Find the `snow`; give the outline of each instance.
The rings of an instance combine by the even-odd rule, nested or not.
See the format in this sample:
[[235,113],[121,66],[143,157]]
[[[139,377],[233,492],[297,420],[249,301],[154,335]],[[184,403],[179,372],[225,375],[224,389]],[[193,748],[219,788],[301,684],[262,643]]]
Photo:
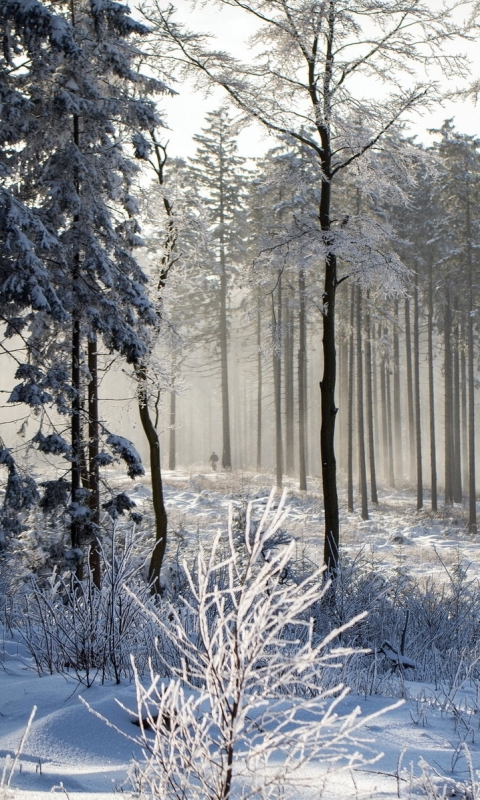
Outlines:
[[[128,714],[116,701],[129,708],[135,708],[135,692],[133,684],[109,684],[80,689],[73,677],[56,675],[39,677],[21,644],[4,632],[3,653],[3,671],[0,681],[0,756],[3,762],[8,754],[13,758],[33,706],[37,705],[37,711],[11,786],[15,799],[34,800],[50,797],[52,788],[62,783],[72,800],[104,800],[118,790],[128,792],[127,774],[132,758],[142,759],[140,748],[89,712],[80,699],[81,694],[91,707],[128,735],[133,737],[138,729],[132,725],[134,714]],[[459,740],[453,715],[441,709],[434,688],[405,681],[405,690],[411,698],[424,697],[423,703],[410,698],[401,706],[366,725],[361,736],[367,756],[372,757],[383,751],[384,755],[375,763],[328,777],[318,768],[319,781],[325,780],[325,800],[351,797],[356,783],[360,797],[366,796],[380,800],[397,797],[397,770],[399,758],[409,770],[411,763],[418,775],[418,762],[421,757],[453,782],[466,779],[468,773],[466,760],[462,752],[456,760]],[[392,704],[390,699],[379,697],[361,697],[352,695],[343,701],[342,711],[349,712],[359,705],[363,715],[373,714]],[[468,740],[475,769],[480,769],[480,746]],[[466,702],[474,696],[473,689],[464,688],[462,697]],[[472,715],[472,730],[478,731],[478,722]],[[406,773],[401,775],[400,784],[408,785]]]
[[[89,712],[80,699],[81,695],[93,709],[133,739],[139,731],[132,723],[136,715],[124,709],[136,709],[135,686],[130,682],[97,684],[87,689],[77,683],[74,674],[37,676],[33,660],[15,632],[4,626],[0,648],[0,762],[14,755],[34,705],[38,708],[10,786],[11,796],[20,800],[42,800],[57,793],[73,800],[104,800],[119,791],[130,797],[127,774],[133,759],[142,760],[141,747]],[[348,712],[359,706],[364,716],[379,712],[403,696],[404,704],[367,723],[360,733],[362,751],[370,761],[383,752],[376,762],[329,776],[321,764],[314,764],[324,800],[341,800],[352,797],[387,800],[410,797],[410,773],[420,776],[419,762],[423,758],[451,789],[468,779],[468,748],[475,771],[480,771],[480,702],[478,681],[464,681],[452,686],[415,682],[411,677],[413,670],[399,672],[397,668],[391,673],[397,696],[368,696],[352,694],[342,701],[341,712]],[[438,555],[449,569],[452,559],[461,561],[466,573],[474,575],[480,567],[480,538],[464,533],[461,507],[451,517],[413,511],[413,498],[408,494],[383,497],[380,509],[371,512],[371,519],[363,523],[356,514],[342,513],[342,532],[346,550],[353,554],[367,547],[388,570],[406,565],[418,576],[446,573]],[[195,472],[165,472],[165,498],[172,528],[172,546],[176,549],[179,538],[197,547],[198,540],[225,528],[229,502],[240,510],[247,495],[258,509],[262,511],[268,499],[270,476],[251,474],[240,485],[229,474],[206,474]],[[317,494],[292,494],[286,530],[296,538],[306,557],[316,560],[322,532],[322,511]],[[152,493],[145,482],[126,489],[139,508],[148,516]],[[395,661],[396,642],[385,656]],[[353,745],[346,745],[346,755],[359,749]],[[298,800],[312,796],[299,789]],[[409,662],[408,637],[404,663]],[[390,649],[385,640],[382,651]],[[417,786],[411,791],[422,794]]]

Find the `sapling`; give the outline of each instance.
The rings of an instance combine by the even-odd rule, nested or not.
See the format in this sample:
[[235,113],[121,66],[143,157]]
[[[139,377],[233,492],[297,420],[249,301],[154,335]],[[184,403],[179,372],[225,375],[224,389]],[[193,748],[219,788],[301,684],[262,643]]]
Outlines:
[[228,527],[228,547],[222,541],[222,533],[217,536],[208,555],[201,547],[195,569],[184,566],[190,590],[174,603],[165,602],[155,608],[138,601],[143,612],[153,618],[163,637],[178,654],[178,659],[166,658],[159,646],[158,656],[172,677],[167,680],[151,667],[148,684],[144,684],[140,672],[135,669],[139,733],[129,737],[142,746],[146,761],[136,764],[131,778],[141,796],[172,799],[227,800],[231,797],[255,798],[293,797],[317,784],[320,758],[322,771],[366,762],[357,750],[356,733],[373,716],[360,719],[360,710],[342,711],[342,703],[349,690],[341,683],[325,689],[322,680],[325,666],[340,665],[339,659],[352,653],[351,648],[331,648],[332,640],[363,617],[363,613],[324,636],[316,636],[310,609],[329,589],[321,568],[297,582],[285,579],[286,569],[294,554],[294,542],[271,549],[268,545],[286,518],[284,494],[269,523],[273,502],[273,492],[260,522],[252,524],[252,503],[246,511],[244,545],[239,549],[234,539],[231,512]]

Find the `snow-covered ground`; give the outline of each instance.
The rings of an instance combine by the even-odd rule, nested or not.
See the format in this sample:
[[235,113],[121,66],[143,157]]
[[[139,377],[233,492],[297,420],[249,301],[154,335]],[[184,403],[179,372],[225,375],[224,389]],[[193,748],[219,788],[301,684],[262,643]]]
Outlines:
[[[117,792],[131,794],[127,776],[132,759],[142,759],[141,748],[93,715],[80,700],[81,694],[90,706],[131,737],[139,730],[131,723],[135,715],[122,708],[136,708],[134,684],[79,686],[72,674],[38,676],[32,659],[16,634],[3,630],[0,682],[0,757],[5,765],[3,784],[7,783],[19,743],[34,704],[38,709],[5,794],[27,800],[50,797],[52,792],[78,800],[100,800]],[[469,779],[469,757],[475,771],[480,771],[480,701],[478,684],[467,682],[451,686],[422,684],[401,678],[397,682],[398,695],[403,695],[404,704],[368,723],[359,735],[363,742],[362,751],[369,760],[383,752],[379,760],[349,772],[326,774],[324,764],[314,765],[322,798],[333,800],[350,797],[384,799],[422,794],[417,783],[412,788],[409,773],[419,776],[421,758],[442,776],[439,786],[448,781],[450,796],[454,786]],[[342,513],[342,533],[346,549],[353,555],[362,547],[374,556],[376,564],[389,570],[409,569],[419,576],[442,575],[459,566],[472,576],[480,565],[480,537],[470,537],[463,528],[461,508],[455,509],[456,516],[414,511],[413,497],[406,492],[383,496],[380,508],[372,511],[370,521],[362,522],[357,514]],[[171,528],[170,554],[187,545],[194,548],[199,540],[225,528],[229,502],[238,506],[249,496],[261,508],[266,501],[272,479],[266,475],[238,476],[181,471],[166,474],[166,502]],[[322,538],[322,515],[320,497],[313,492],[308,494],[291,493],[287,529],[296,538],[299,555],[318,562]],[[342,711],[358,705],[366,716],[392,705],[396,697],[350,695],[343,703]],[[150,490],[139,482],[127,491],[146,515],[145,528],[148,524]]]

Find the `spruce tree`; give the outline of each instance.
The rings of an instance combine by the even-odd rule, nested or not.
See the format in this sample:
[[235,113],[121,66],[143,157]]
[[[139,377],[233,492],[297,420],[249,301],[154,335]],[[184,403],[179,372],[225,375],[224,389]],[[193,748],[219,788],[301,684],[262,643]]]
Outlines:
[[216,316],[217,334],[220,353],[222,408],[222,432],[223,438],[222,463],[223,469],[230,469],[232,464],[228,362],[228,301],[234,266],[239,257],[241,248],[241,226],[237,223],[243,203],[243,188],[244,160],[238,155],[236,138],[231,117],[226,107],[222,106],[218,111],[206,114],[207,126],[194,139],[198,145],[196,153],[191,162],[197,193],[204,201],[211,215],[211,230],[212,254],[219,279],[217,312]]

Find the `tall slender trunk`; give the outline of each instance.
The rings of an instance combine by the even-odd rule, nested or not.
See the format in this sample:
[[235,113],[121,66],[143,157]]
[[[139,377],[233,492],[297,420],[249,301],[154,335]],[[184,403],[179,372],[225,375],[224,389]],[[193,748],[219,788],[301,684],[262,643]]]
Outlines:
[[228,343],[227,320],[227,282],[226,269],[225,250],[222,243],[220,254],[220,344],[221,368],[222,413],[222,428],[223,438],[222,465],[224,469],[231,469],[232,465],[231,448],[230,419],[229,389],[228,370]]
[[410,482],[413,482],[416,471],[415,427],[414,412],[413,383],[411,340],[410,307],[410,301],[408,297],[405,298],[405,331],[406,353],[407,391],[408,419],[408,432],[409,474]]
[[382,449],[382,456],[383,478],[387,484],[389,480],[388,436],[388,416],[387,395],[386,384],[387,364],[385,343],[382,340],[382,334],[381,325],[379,322],[378,329],[378,341],[382,350],[380,362],[380,401],[382,417],[381,429],[382,429],[381,443]]
[[294,470],[294,362],[294,323],[293,310],[290,302],[285,303],[286,323],[284,354],[285,412],[286,438],[286,456],[285,467],[287,474],[293,474]]
[[355,300],[355,287],[351,286],[350,326],[349,349],[348,397],[347,448],[347,508],[350,513],[354,511],[353,460],[353,419],[354,397],[354,346]]
[[374,423],[373,398],[372,395],[372,353],[370,305],[370,298],[368,290],[367,292],[367,303],[365,321],[365,336],[366,340],[365,357],[365,371],[366,393],[367,415],[368,444],[369,456],[371,498],[372,502],[378,504],[378,498],[376,477],[375,458]]
[[169,425],[169,470],[174,471],[176,468],[176,394],[175,387],[177,368],[177,355],[175,350],[172,351],[172,378],[170,394]]
[[260,305],[257,312],[257,430],[256,453],[256,461],[257,469],[260,470],[262,462],[262,352],[261,329],[261,316]]
[[417,509],[420,510],[423,506],[423,487],[422,464],[421,414],[420,395],[420,362],[419,339],[419,302],[418,279],[418,270],[415,275],[414,314],[414,388],[415,410],[415,430],[417,477]]
[[298,414],[299,426],[298,430],[299,452],[299,486],[300,490],[307,491],[306,463],[306,308],[305,285],[305,274],[303,270],[300,270],[298,287],[299,293],[299,338],[298,361]]
[[436,452],[435,429],[435,404],[434,381],[433,352],[433,286],[432,263],[431,259],[429,260],[428,289],[428,329],[427,333],[428,341],[428,373],[429,395],[430,448],[431,488],[431,503],[432,511],[437,511],[437,475]]
[[449,287],[446,288],[444,307],[444,379],[445,401],[444,405],[445,417],[445,504],[453,504],[453,457],[452,424],[453,404],[452,381],[453,377],[452,372],[451,337],[451,296]]
[[100,529],[100,473],[98,461],[99,449],[99,428],[98,367],[97,339],[96,335],[88,344],[88,368],[90,375],[90,380],[88,386],[88,430],[89,442],[88,447],[89,469],[89,499],[91,514],[92,538],[89,555],[89,562],[94,585],[100,588],[101,584],[101,554],[99,537]]
[[275,311],[275,301],[272,293],[272,323],[273,345],[273,364],[274,386],[275,416],[275,441],[276,463],[276,484],[278,488],[282,488],[284,467],[283,460],[282,417],[281,390],[281,322],[282,288],[281,273],[279,273],[278,284],[278,293],[277,314]]
[[462,344],[460,358],[461,386],[461,440],[462,462],[462,483],[464,487],[468,487],[469,483],[468,458],[468,398],[467,364],[465,348],[465,343],[467,338],[465,322],[463,314],[461,328],[461,336]]
[[346,398],[348,397],[348,365],[349,359],[348,354],[349,343],[345,335],[343,336],[339,346],[339,375],[340,379],[339,396],[345,399],[340,406],[339,410],[341,423],[338,432],[338,445],[337,449],[338,457],[338,461],[342,470],[346,472],[347,466],[346,458],[347,448],[347,429],[345,413]]
[[[73,395],[72,403],[71,434],[72,459],[71,474],[71,496],[74,503],[79,501],[79,491],[81,487],[82,448],[81,423],[82,390],[81,381],[81,332],[80,311],[76,304],[73,313],[71,355],[71,375]],[[73,514],[71,520],[70,529],[72,549],[80,549],[82,527],[80,516]],[[72,281],[75,297],[80,275],[80,254],[77,250],[74,256],[72,275]],[[77,148],[80,146],[79,117],[75,114],[73,118],[73,141]],[[77,577],[82,577],[83,569],[83,562],[78,564],[77,571]],[[78,194],[80,190],[78,175],[74,174],[74,183]],[[74,9],[72,0],[72,23],[74,26]],[[78,225],[79,217],[75,216],[74,223]]]
[[[474,347],[474,330],[473,267],[472,236],[471,211],[471,202],[468,194],[466,209],[467,254],[468,270],[468,312],[467,323],[468,345],[468,420],[469,464],[469,521],[468,525],[470,533],[477,533],[476,495],[476,473],[475,450],[475,402],[474,363],[475,356]],[[466,190],[469,191],[469,185]]]
[[[326,23],[326,40],[325,67],[322,90],[322,109],[316,109],[316,120],[321,118],[328,122],[317,122],[322,145],[321,157],[322,175],[319,220],[324,244],[326,249],[323,294],[323,376],[320,384],[321,394],[321,426],[320,437],[323,493],[325,518],[324,560],[328,573],[335,574],[339,557],[339,517],[335,449],[335,424],[337,412],[335,401],[336,374],[335,313],[336,292],[338,283],[337,272],[337,258],[335,252],[330,219],[332,175],[332,156],[330,132],[333,57],[335,11],[334,4],[330,3]],[[313,97],[316,93],[316,86],[312,85]]]
[[[73,319],[71,357],[71,376],[73,392],[72,406],[71,429],[72,462],[71,471],[71,494],[73,503],[78,502],[79,497],[78,493],[81,488],[81,376],[80,372],[81,350],[81,333],[80,320],[76,312]],[[82,527],[79,515],[72,515],[70,530],[72,548],[76,549],[80,548]],[[75,256],[76,262],[79,257]]]
[[374,439],[375,451],[377,454],[381,452],[380,421],[381,417],[381,411],[378,399],[378,382],[377,377],[378,369],[381,363],[378,343],[376,340],[376,327],[374,323],[371,323],[372,365],[371,376],[372,374],[372,392]]
[[362,335],[362,295],[361,288],[357,286],[356,295],[356,319],[357,361],[357,432],[359,467],[359,477],[361,501],[361,516],[363,520],[368,520],[368,501],[365,444],[364,421],[363,373],[363,358]]
[[170,393],[169,427],[169,470],[174,471],[176,468],[176,393],[173,387]]
[[402,418],[401,409],[400,358],[399,335],[399,304],[397,299],[394,305],[394,312],[395,320],[393,328],[393,390],[394,412],[395,471],[398,479],[403,480],[403,475],[402,437],[401,422]]
[[[386,393],[387,419],[387,426],[386,430],[387,436],[387,449],[388,469],[389,483],[391,487],[395,487],[395,479],[393,433],[393,423],[391,381],[391,370],[389,360],[386,363],[385,375]],[[385,331],[386,336],[388,335],[386,329]]]
[[460,369],[459,346],[459,326],[457,321],[454,327],[453,373],[453,466],[453,498],[455,503],[462,503],[462,496],[461,465],[461,437],[460,414]]
[[138,406],[141,423],[149,445],[152,493],[155,521],[155,542],[149,566],[148,579],[153,593],[158,594],[160,590],[160,574],[167,543],[167,516],[164,502],[161,466],[160,438],[151,418],[148,403],[147,367],[141,364],[137,369],[138,393]]

